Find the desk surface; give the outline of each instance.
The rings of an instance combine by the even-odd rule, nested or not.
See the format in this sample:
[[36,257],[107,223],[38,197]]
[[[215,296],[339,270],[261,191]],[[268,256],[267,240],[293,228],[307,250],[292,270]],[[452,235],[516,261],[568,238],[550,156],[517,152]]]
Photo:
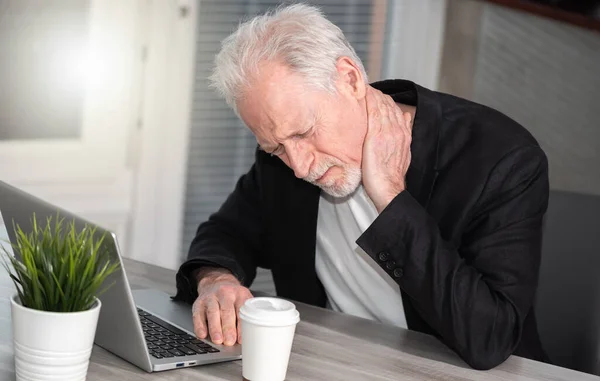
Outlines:
[[[432,337],[422,334],[373,322],[302,304],[296,302],[302,320],[297,329],[289,365],[287,380],[372,380],[376,381],[391,380],[563,380],[600,380],[594,376],[513,356],[495,369],[484,372],[472,370],[450,350]],[[240,361],[148,374],[95,345],[92,355],[87,380],[92,381],[100,380],[139,381],[159,380],[166,381],[207,380],[211,381],[226,380],[242,381]],[[0,269],[0,380],[14,380],[14,366],[9,297],[14,291],[4,269]],[[168,270],[125,259],[124,264],[133,288],[156,288],[172,294],[174,290],[174,271]]]

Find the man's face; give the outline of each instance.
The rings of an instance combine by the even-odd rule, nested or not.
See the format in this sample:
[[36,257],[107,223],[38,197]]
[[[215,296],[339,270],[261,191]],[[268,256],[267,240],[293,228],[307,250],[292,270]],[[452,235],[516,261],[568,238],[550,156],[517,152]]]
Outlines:
[[264,67],[261,74],[238,103],[238,109],[240,116],[256,137],[261,149],[277,156],[289,167],[293,170],[296,176],[318,186],[329,194],[338,197],[344,197],[354,192],[361,182],[361,166],[363,142],[367,131],[367,119],[364,95],[366,86],[356,67],[348,60],[340,60],[337,65],[339,77],[337,84],[338,93],[333,95],[306,85],[301,76],[293,73],[281,63],[271,63]]

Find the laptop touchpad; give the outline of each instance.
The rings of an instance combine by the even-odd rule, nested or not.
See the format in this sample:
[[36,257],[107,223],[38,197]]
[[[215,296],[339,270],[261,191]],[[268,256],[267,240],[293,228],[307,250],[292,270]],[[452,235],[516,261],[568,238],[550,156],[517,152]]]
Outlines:
[[153,289],[144,289],[142,290],[132,290],[133,297],[137,306],[189,333],[194,336],[191,308],[189,304],[182,302],[172,300],[169,295],[161,291]]

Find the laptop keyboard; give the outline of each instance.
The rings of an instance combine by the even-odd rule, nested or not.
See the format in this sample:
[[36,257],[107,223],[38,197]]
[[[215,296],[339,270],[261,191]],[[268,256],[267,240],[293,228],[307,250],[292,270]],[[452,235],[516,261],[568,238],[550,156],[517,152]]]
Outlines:
[[220,350],[206,343],[151,314],[138,308],[137,310],[142,326],[150,354],[157,359],[212,353],[216,353]]

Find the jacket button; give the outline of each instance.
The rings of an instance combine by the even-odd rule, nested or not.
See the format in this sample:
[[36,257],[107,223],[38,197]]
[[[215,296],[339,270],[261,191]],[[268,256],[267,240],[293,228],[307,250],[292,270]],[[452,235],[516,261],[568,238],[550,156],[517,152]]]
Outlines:
[[395,261],[391,260],[393,261],[387,261],[385,265],[388,270],[393,270],[396,264]]
[[384,251],[378,254],[378,257],[379,261],[384,262],[389,259],[390,255],[388,252]]
[[403,270],[400,268],[396,268],[395,270],[394,268],[393,275],[395,278],[399,278],[403,276]]

